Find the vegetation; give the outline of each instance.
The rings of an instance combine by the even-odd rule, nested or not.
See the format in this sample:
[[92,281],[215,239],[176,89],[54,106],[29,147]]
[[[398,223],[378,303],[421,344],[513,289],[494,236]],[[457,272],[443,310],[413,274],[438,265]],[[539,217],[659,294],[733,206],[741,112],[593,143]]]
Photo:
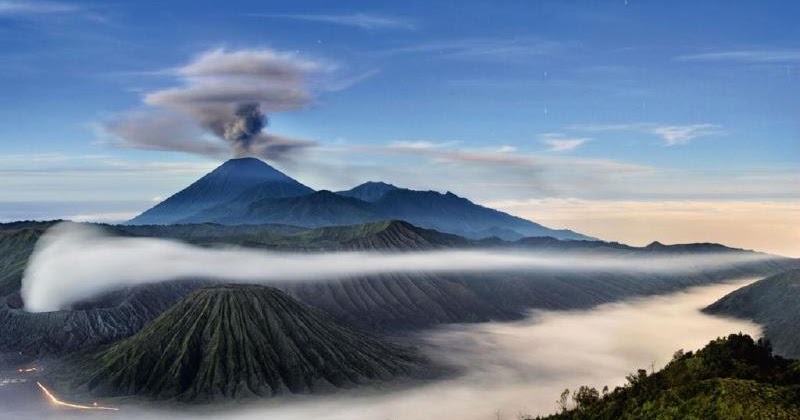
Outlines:
[[790,358],[800,358],[800,270],[793,270],[766,278],[730,293],[705,309],[707,313],[732,316],[753,320],[764,327],[764,334],[772,343],[776,353]]
[[678,351],[671,362],[661,370],[650,374],[643,368],[627,377],[628,383],[609,392],[583,386],[571,394],[566,389],[557,402],[562,412],[543,418],[551,420],[618,419],[698,419],[800,419],[800,362],[773,355],[771,345],[765,340],[754,341],[749,335],[734,334],[727,337],[714,340],[696,353]]

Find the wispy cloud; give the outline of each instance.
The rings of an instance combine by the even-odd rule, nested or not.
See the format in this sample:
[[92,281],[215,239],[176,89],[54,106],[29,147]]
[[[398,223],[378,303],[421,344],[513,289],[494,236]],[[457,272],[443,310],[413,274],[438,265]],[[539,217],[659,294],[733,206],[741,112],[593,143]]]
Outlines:
[[82,9],[76,5],[58,2],[42,1],[26,1],[4,0],[0,2],[0,16],[16,16],[35,15],[58,14],[78,12]]
[[399,150],[403,149],[414,150],[425,150],[442,149],[452,147],[460,143],[456,141],[444,141],[438,142],[423,140],[413,140],[409,141],[406,140],[402,141],[393,141],[386,147]]
[[720,127],[714,124],[705,123],[701,124],[681,125],[668,125],[653,127],[652,132],[662,137],[667,145],[676,145],[685,144],[699,137],[711,136],[720,134]]
[[728,62],[741,63],[764,64],[779,64],[800,62],[800,49],[748,49],[742,50],[719,51],[679,56],[675,58],[676,61],[697,62]]
[[524,36],[522,37],[496,38],[488,37],[447,40],[426,42],[384,50],[382,54],[419,54],[423,53],[432,54],[445,58],[452,59],[484,61],[509,60],[527,58],[555,53],[565,46],[561,43],[536,37]]
[[318,22],[369,30],[385,30],[389,29],[398,30],[412,30],[417,27],[413,21],[406,19],[397,17],[365,13],[339,14],[268,14],[252,13],[247,15],[253,17],[288,19],[312,22]]
[[724,134],[720,125],[709,123],[702,123],[679,125],[648,123],[625,123],[621,124],[607,124],[573,125],[568,128],[575,130],[591,132],[622,131],[643,133],[653,135],[660,137],[667,146],[683,145],[688,143],[695,139],[703,137],[714,136]]
[[564,158],[551,156],[522,153],[517,152],[516,148],[508,146],[483,148],[455,147],[460,142],[424,142],[393,142],[383,146],[345,146],[345,149],[360,152],[387,154],[399,154],[414,155],[431,158],[436,162],[444,163],[493,165],[510,166],[526,169],[554,168],[564,165],[568,166],[607,170],[613,172],[638,173],[653,172],[654,168],[643,165],[598,158]]
[[59,18],[67,16],[91,21],[97,23],[107,24],[111,22],[105,14],[97,10],[105,6],[88,6],[71,3],[54,1],[30,1],[8,0],[0,0],[0,18],[16,19],[43,20],[50,18]]
[[553,152],[566,152],[574,150],[589,141],[591,139],[584,137],[568,137],[560,133],[544,133],[539,136],[541,142],[549,146],[548,151]]

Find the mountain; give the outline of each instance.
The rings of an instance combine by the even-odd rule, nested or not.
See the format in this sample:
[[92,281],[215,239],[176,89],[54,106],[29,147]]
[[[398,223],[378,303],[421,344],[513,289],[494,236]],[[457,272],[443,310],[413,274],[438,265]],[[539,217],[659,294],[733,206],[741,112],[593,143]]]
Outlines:
[[260,199],[289,197],[311,193],[313,190],[289,177],[256,158],[241,158],[229,160],[211,172],[189,186],[131,220],[127,224],[141,225],[148,224],[173,224],[203,211],[224,203],[249,200],[253,197]]
[[367,182],[350,190],[333,193],[326,191],[316,192],[255,158],[232,159],[188,187],[128,222],[132,225],[155,224],[179,224],[216,223],[230,225],[281,224],[310,227],[345,225],[386,220],[403,220],[418,226],[475,239],[497,237],[506,240],[515,240],[531,236],[548,236],[560,239],[587,240],[592,238],[567,230],[551,229],[530,221],[475,204],[450,192],[443,194],[433,191],[416,191],[381,182]]
[[336,192],[338,195],[355,198],[367,202],[375,202],[382,198],[387,192],[399,189],[399,188],[391,184],[380,182],[376,182],[370,181],[355,187],[349,190]]
[[187,297],[135,335],[98,352],[83,356],[72,362],[85,387],[97,394],[108,396],[145,396],[156,399],[176,399],[186,401],[208,401],[218,399],[237,399],[254,396],[267,397],[280,394],[316,392],[336,388],[346,388],[374,381],[381,381],[412,374],[421,367],[421,360],[411,351],[341,326],[313,311],[276,289],[262,286],[236,286],[230,285],[199,289]]
[[[418,191],[397,188],[386,191],[374,204],[380,213],[387,219],[405,220],[417,226],[434,229],[475,239],[486,237],[482,235],[503,235],[502,239],[516,240],[523,236],[548,236],[559,239],[585,240],[590,238],[568,230],[554,230],[530,221],[475,204],[450,192],[443,194],[433,191]],[[510,231],[512,235],[504,234],[503,230]]]
[[766,278],[739,289],[723,297],[705,309],[706,313],[731,316],[752,320],[764,327],[764,334],[772,343],[776,352],[787,357],[800,358],[800,270],[796,269]]
[[[237,205],[240,211],[228,211],[224,213],[215,213],[216,208],[179,221],[183,223],[191,223],[200,221],[230,225],[245,224],[281,224],[305,227],[314,227],[344,225],[349,225],[382,220],[382,216],[377,213],[371,204],[354,198],[340,196],[329,191],[320,191],[305,195],[283,198],[263,199]],[[226,210],[237,208],[236,204],[230,203],[225,205]]]
[[661,370],[650,374],[644,368],[628,376],[629,383],[603,396],[595,388],[581,387],[573,394],[573,402],[564,399],[560,405],[569,407],[564,412],[542,418],[549,420],[608,419],[635,420],[722,419],[800,419],[800,362],[786,359],[773,355],[769,344],[761,340],[755,341],[747,335],[733,334],[727,337],[714,340],[696,353],[678,351],[671,362]]

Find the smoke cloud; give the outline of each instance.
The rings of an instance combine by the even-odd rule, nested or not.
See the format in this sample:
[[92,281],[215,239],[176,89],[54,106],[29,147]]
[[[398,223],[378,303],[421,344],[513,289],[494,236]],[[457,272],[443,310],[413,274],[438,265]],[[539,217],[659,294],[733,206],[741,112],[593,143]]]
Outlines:
[[583,270],[630,270],[656,272],[672,272],[704,269],[771,257],[757,254],[704,254],[674,257],[645,258],[561,253],[492,251],[486,250],[459,250],[393,253],[360,252],[304,253],[273,252],[248,248],[203,248],[166,239],[118,237],[109,235],[97,227],[71,223],[62,223],[51,228],[38,242],[24,275],[21,292],[27,311],[42,312],[69,308],[74,303],[110,291],[130,286],[191,278],[209,279],[230,282],[267,284],[279,282],[334,280],[354,276],[387,273],[430,272],[467,272],[538,269],[578,271]]
[[331,66],[319,62],[302,59],[293,54],[264,49],[231,51],[216,49],[203,53],[186,65],[167,71],[178,79],[180,86],[149,92],[143,97],[148,110],[124,115],[106,124],[103,128],[117,139],[117,144],[123,147],[181,151],[219,157],[219,150],[211,145],[222,146],[226,144],[230,154],[238,157],[251,155],[273,160],[279,160],[298,150],[314,145],[313,142],[288,138],[265,132],[268,113],[300,109],[309,105],[312,97],[307,79],[314,74],[330,70]]

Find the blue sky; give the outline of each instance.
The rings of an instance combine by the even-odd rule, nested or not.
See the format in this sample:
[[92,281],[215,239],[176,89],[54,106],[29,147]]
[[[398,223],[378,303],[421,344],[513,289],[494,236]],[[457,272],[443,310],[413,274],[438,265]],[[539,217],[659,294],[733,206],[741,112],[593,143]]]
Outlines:
[[[708,217],[709,209],[775,203],[782,217],[797,221],[794,206],[800,198],[800,28],[796,23],[800,5],[792,1],[654,1],[384,2],[168,2],[0,2],[0,174],[6,181],[0,196],[0,218],[37,217],[121,217],[142,209],[192,181],[225,159],[225,152],[204,153],[174,143],[143,151],[141,141],[123,138],[158,116],[183,115],[188,126],[198,123],[187,103],[146,98],[173,89],[194,89],[190,69],[204,57],[258,59],[266,54],[303,73],[297,89],[307,96],[302,102],[267,109],[270,135],[314,144],[271,163],[315,188],[340,189],[374,178],[416,188],[447,190],[545,222],[610,234],[586,224],[586,209],[617,203],[616,209],[637,212],[619,203],[635,203],[663,209],[680,202],[708,203],[697,210]],[[668,235],[668,231],[643,230],[629,237],[622,234],[611,239],[640,241],[639,237]],[[224,150],[223,142],[201,124],[190,129]],[[137,119],[123,131],[120,124],[146,113],[145,120]],[[800,238],[794,229],[787,241]]]

